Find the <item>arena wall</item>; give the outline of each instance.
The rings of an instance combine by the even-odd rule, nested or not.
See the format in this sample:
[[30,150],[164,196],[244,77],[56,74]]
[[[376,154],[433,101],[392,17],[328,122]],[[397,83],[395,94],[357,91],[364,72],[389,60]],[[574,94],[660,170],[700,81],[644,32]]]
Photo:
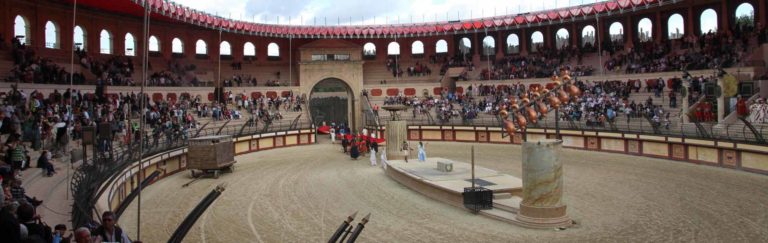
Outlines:
[[[682,137],[647,135],[642,135],[629,133],[568,130],[561,130],[561,136],[564,142],[563,147],[573,149],[589,150],[597,152],[619,153],[672,160],[695,164],[712,166],[732,169],[768,175],[768,146],[763,145],[710,140],[692,139]],[[513,137],[507,136],[499,127],[435,126],[408,126],[409,141],[435,141],[510,144],[518,145],[522,144],[522,134],[518,133]],[[529,141],[556,137],[556,129],[529,129],[527,137]],[[378,135],[385,138],[382,126]],[[369,127],[369,130],[374,131],[376,127]]]
[[[97,210],[96,216],[101,212],[108,210],[115,211],[122,205],[132,203],[126,200],[133,191],[137,189],[138,183],[142,181],[155,171],[159,171],[160,175],[152,181],[150,185],[162,179],[177,173],[187,170],[187,147],[156,154],[143,160],[143,173],[139,174],[139,164],[137,162],[116,176],[116,179],[107,184],[101,186],[108,189],[99,197],[98,202],[95,206]],[[315,129],[302,129],[299,130],[276,132],[239,137],[234,139],[235,147],[234,145],[235,154],[238,155],[271,149],[275,149],[294,146],[301,146],[315,144]]]

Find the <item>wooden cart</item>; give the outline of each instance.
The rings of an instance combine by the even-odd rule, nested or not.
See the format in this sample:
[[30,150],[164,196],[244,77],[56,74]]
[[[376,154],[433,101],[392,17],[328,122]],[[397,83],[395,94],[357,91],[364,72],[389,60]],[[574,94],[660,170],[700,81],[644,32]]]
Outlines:
[[190,139],[188,149],[188,169],[190,169],[192,177],[209,176],[217,179],[222,172],[233,172],[236,161],[234,159],[234,146],[232,137],[227,135],[219,136],[208,136]]

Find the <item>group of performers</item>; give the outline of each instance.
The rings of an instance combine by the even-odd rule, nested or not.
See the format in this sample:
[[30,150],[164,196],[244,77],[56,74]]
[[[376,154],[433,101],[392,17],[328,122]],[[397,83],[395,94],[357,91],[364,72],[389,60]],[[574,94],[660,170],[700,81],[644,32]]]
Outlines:
[[[426,160],[425,143],[419,141],[418,148],[417,157],[419,162],[425,162]],[[412,149],[407,141],[403,141],[399,150],[403,152],[405,162],[408,163],[408,159],[410,155],[410,152]]]
[[[371,166],[376,166],[378,163],[376,155],[379,151],[379,141],[375,133],[369,133],[367,129],[363,129],[358,133],[352,133],[350,129],[342,124],[342,125],[331,124],[328,130],[332,143],[336,144],[336,140],[339,140],[342,148],[342,152],[349,155],[352,159],[356,160],[360,157],[368,155],[370,156]],[[425,143],[419,141],[417,156],[419,162],[425,162],[426,158]],[[400,147],[400,151],[402,151],[405,158],[405,162],[408,162],[408,158],[412,149],[408,141],[403,141]],[[385,152],[381,152],[380,157],[381,162],[385,165],[387,160]]]
[[[357,159],[366,154],[370,155],[371,166],[375,166],[378,164],[376,154],[379,150],[378,140],[374,133],[369,134],[366,128],[361,131],[362,132],[352,134],[349,129],[344,127],[345,126],[337,127],[334,123],[331,127],[329,132],[332,143],[336,143],[337,138],[340,142],[343,153],[348,154],[353,159]],[[382,164],[386,162],[386,157],[385,153],[381,153]]]
[[738,115],[745,118],[749,121],[754,124],[761,124],[766,123],[766,119],[768,116],[768,104],[766,104],[765,98],[760,97],[755,100],[751,105],[747,105],[747,99],[739,95],[736,105],[736,110]]

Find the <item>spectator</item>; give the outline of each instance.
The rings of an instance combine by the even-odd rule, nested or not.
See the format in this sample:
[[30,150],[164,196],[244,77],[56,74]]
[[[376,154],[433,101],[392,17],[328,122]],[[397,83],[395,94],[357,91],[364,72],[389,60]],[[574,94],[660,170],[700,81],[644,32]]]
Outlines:
[[51,158],[51,154],[48,150],[44,150],[41,154],[37,162],[37,167],[42,168],[44,171],[45,175],[50,177],[51,176],[56,173],[53,164],[50,162]]
[[110,211],[105,211],[102,215],[102,225],[97,228],[92,234],[95,238],[101,242],[113,242],[130,243],[130,240],[122,229],[118,226],[116,224],[115,214]]
[[85,227],[81,227],[76,230],[74,234],[75,242],[78,243],[92,243],[91,237],[91,233],[89,229]]
[[45,242],[51,242],[53,239],[51,229],[40,221],[40,216],[35,213],[35,209],[32,205],[25,203],[21,203],[19,207],[17,212],[19,221],[27,228],[28,235],[27,238],[28,240],[35,239],[42,240]]

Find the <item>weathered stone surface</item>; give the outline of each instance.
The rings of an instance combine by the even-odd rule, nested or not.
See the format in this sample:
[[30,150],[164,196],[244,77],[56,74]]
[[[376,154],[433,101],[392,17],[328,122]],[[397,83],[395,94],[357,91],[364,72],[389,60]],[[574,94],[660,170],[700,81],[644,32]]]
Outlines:
[[401,150],[402,142],[407,140],[407,125],[406,121],[389,121],[386,126],[386,139],[387,147],[386,145],[387,158],[390,160],[403,159],[403,153]]

